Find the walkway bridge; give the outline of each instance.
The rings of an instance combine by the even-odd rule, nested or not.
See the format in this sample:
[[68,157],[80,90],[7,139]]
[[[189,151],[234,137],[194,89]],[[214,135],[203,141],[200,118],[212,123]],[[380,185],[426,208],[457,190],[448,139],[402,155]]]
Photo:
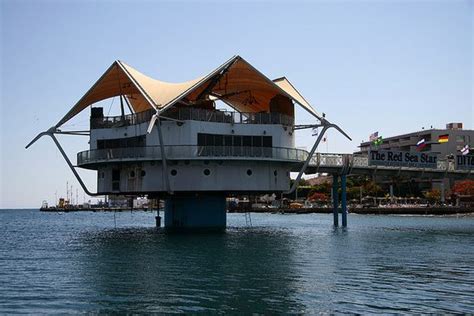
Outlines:
[[[332,174],[349,175],[358,174],[376,176],[374,175],[389,176],[410,176],[418,178],[432,178],[432,179],[449,177],[457,179],[462,179],[474,176],[473,170],[457,170],[455,167],[455,161],[446,159],[444,160],[438,160],[436,168],[401,167],[397,166],[388,166],[370,165],[368,155],[362,154],[343,154],[317,153],[312,156],[305,174],[325,173]],[[298,166],[294,170],[295,172],[299,171]]]

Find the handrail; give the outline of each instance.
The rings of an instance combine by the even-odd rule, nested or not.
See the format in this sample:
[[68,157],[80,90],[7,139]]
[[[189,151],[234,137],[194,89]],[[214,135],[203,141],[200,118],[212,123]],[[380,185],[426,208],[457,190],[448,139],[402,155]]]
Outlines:
[[[257,147],[235,146],[208,146],[186,145],[166,145],[164,147],[167,160],[186,159],[221,158],[236,158],[274,160],[301,162],[307,159],[308,153],[304,150],[294,148],[276,147]],[[101,162],[131,160],[161,160],[161,155],[160,146],[147,146],[143,147],[136,147],[89,150],[77,153],[77,165],[83,165]]]
[[[164,115],[163,119],[167,118],[182,121],[189,120],[236,124],[279,124],[289,126],[294,125],[294,118],[285,114],[277,113],[259,113],[213,110],[202,109],[189,107],[190,108],[176,108],[168,110]],[[91,129],[120,127],[139,124],[150,121],[155,111],[153,110],[148,110],[123,116],[116,116],[95,118],[91,118]]]

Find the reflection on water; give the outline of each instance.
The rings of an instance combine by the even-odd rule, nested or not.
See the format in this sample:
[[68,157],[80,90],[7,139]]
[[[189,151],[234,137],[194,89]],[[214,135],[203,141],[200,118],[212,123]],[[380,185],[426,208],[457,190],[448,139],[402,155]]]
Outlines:
[[333,229],[331,215],[286,215],[252,214],[255,227],[246,228],[244,216],[230,213],[227,220],[231,227],[224,233],[202,234],[167,234],[153,227],[154,213],[117,213],[116,225],[112,214],[93,213],[49,214],[31,211],[0,211],[0,313],[22,312],[29,313],[113,312],[203,312],[312,313],[417,313],[474,312],[474,217],[436,217],[350,216],[348,229]]
[[[103,312],[116,309],[169,312],[173,311],[188,312],[222,310],[234,310],[244,312],[298,312],[302,307],[288,295],[295,291],[297,277],[294,272],[292,257],[292,250],[295,246],[285,231],[230,229],[227,233],[199,234],[166,234],[153,229],[126,229],[83,234],[80,239],[84,249],[83,253],[81,274],[85,284],[92,284],[91,289],[100,297],[109,298],[97,302]],[[114,299],[117,295],[123,298],[119,303]]]

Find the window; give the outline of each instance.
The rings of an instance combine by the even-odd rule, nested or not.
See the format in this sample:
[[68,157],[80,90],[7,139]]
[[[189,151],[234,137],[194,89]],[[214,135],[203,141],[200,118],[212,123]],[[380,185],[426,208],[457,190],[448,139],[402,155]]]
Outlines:
[[172,169],[170,173],[171,173],[172,176],[176,176],[177,174],[177,170],[176,169]]
[[210,174],[210,170],[208,169],[204,169],[203,173],[205,174],[203,175],[209,176]]
[[144,147],[146,144],[146,137],[147,136],[143,135],[141,136],[125,138],[111,139],[107,139],[97,140],[97,148],[100,149],[124,148],[127,147]]
[[456,138],[456,143],[465,143],[465,136],[463,135],[457,135]]
[[252,147],[262,147],[262,140],[263,136],[252,136]]
[[112,190],[115,191],[119,191],[120,189],[120,169],[113,169],[112,172]]
[[252,170],[250,169],[247,170],[247,175],[250,176],[252,175]]
[[246,147],[251,147],[252,145],[252,137],[250,136],[243,136],[243,146]]
[[263,136],[263,142],[262,147],[272,147],[272,136]]
[[208,134],[202,133],[198,133],[198,146],[215,146],[222,147],[220,146],[231,147],[229,146],[238,147],[255,147],[259,148],[263,147],[270,148],[273,146],[272,141],[272,136],[251,136],[229,135]]

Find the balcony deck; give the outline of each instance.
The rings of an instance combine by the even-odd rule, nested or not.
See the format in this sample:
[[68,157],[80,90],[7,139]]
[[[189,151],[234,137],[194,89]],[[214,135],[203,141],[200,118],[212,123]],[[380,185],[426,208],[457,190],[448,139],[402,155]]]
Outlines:
[[[256,160],[292,162],[301,162],[308,158],[308,152],[304,150],[292,148],[274,147],[248,147],[226,146],[169,145],[164,147],[167,160],[188,160],[211,159],[242,160]],[[100,163],[109,162],[142,161],[160,160],[162,159],[160,146],[148,146],[144,147],[135,147],[106,149],[88,150],[77,153],[77,166],[85,166]]]
[[[288,126],[294,125],[294,118],[280,113],[248,113],[231,111],[209,110],[194,108],[181,108],[173,109],[163,114],[164,117],[182,121],[189,120],[221,123],[240,124],[278,124]],[[122,116],[118,116],[95,118],[91,118],[90,125],[90,129],[111,128],[115,128],[139,124],[149,122],[155,111],[153,110],[146,111]]]

